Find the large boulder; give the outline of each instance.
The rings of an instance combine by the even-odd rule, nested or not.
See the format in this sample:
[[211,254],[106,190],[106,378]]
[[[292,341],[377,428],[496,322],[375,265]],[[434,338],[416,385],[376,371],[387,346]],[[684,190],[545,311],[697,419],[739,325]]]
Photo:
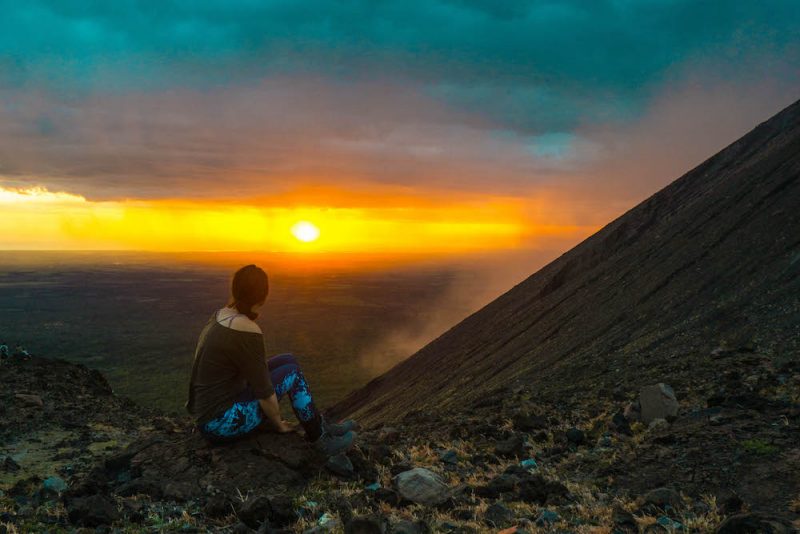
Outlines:
[[450,496],[450,489],[442,480],[438,475],[424,468],[415,468],[408,471],[402,472],[395,477],[395,483],[400,494],[404,498],[415,503],[431,506],[435,506],[444,503]]
[[679,405],[673,390],[669,385],[662,383],[643,387],[640,392],[639,399],[639,404],[641,412],[640,416],[643,423],[648,424],[656,419],[664,419],[668,420],[673,418],[678,414]]

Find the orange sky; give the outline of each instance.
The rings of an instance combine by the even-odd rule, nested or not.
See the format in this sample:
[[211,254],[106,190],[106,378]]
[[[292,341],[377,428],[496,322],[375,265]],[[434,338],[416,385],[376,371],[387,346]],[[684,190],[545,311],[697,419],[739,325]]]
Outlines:
[[[597,225],[555,224],[549,222],[544,198],[522,199],[513,197],[435,192],[421,196],[406,188],[386,188],[379,190],[344,191],[330,186],[304,186],[279,195],[241,199],[174,199],[91,201],[82,196],[38,187],[24,189],[0,188],[0,226],[6,230],[0,236],[0,249],[32,249],[188,251],[197,250],[252,250],[305,253],[320,252],[436,253],[455,253],[528,247],[549,240],[582,238],[596,230]],[[319,239],[310,243],[301,242],[289,231],[297,221],[309,221],[320,229]]]

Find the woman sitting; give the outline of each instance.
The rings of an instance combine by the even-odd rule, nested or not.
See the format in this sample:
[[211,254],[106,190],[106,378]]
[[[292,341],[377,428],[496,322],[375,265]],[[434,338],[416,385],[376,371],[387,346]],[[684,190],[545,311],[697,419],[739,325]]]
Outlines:
[[329,456],[339,454],[351,448],[356,436],[352,420],[337,424],[327,422],[316,408],[307,383],[296,359],[289,353],[266,359],[263,332],[254,321],[268,294],[269,287],[267,273],[253,264],[241,268],[233,275],[230,302],[211,316],[200,334],[195,353],[186,408],[194,416],[199,431],[211,441],[220,442],[235,440],[268,429],[283,433],[292,431],[288,422],[282,420],[278,402],[283,395],[288,395],[295,415],[304,429],[306,439],[319,451]]

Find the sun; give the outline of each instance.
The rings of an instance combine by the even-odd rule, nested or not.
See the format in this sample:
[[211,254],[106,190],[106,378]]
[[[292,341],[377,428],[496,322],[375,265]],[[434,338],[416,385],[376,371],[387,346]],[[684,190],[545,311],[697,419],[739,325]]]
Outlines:
[[294,237],[300,241],[305,242],[312,242],[317,240],[320,235],[320,231],[318,227],[312,223],[307,221],[299,221],[291,227],[291,232]]

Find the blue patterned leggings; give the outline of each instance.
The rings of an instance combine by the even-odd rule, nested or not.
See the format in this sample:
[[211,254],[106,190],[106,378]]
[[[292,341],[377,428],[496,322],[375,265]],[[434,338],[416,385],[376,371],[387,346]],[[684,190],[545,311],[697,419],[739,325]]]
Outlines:
[[[296,359],[291,353],[276,355],[268,360],[268,367],[272,384],[279,401],[285,394],[289,396],[294,413],[305,430],[306,438],[313,441],[320,435],[321,419],[311,396],[308,385]],[[229,441],[265,429],[266,419],[252,390],[249,385],[240,395],[229,409],[221,415],[199,427],[202,434],[215,441]]]

